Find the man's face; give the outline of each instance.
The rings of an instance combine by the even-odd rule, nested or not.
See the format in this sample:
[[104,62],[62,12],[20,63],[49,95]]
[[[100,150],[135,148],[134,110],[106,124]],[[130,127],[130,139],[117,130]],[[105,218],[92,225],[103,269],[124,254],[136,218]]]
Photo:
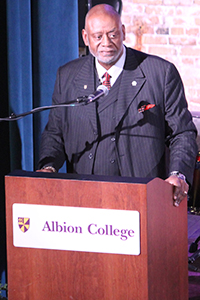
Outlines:
[[125,29],[124,25],[122,25],[120,20],[116,17],[106,14],[99,16],[90,16],[86,22],[86,26],[82,32],[85,45],[89,47],[90,53],[97,58],[100,64],[108,70],[112,65],[114,65],[121,56],[123,52],[123,42],[125,39]]

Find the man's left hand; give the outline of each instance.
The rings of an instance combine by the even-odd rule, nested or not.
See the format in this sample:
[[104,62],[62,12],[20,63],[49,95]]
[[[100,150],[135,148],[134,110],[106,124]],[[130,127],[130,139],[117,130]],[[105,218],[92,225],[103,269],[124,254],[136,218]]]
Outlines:
[[189,186],[186,181],[182,179],[175,175],[172,175],[166,179],[166,181],[174,186],[173,196],[174,202],[174,206],[179,206],[181,202],[186,196],[188,192],[189,188]]

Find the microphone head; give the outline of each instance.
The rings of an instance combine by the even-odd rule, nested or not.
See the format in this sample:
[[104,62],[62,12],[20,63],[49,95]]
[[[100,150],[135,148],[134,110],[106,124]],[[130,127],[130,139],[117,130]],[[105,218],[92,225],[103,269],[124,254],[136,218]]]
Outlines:
[[97,87],[97,91],[103,91],[104,95],[102,96],[107,96],[109,92],[108,88],[104,85],[100,85]]
[[108,95],[108,91],[109,92],[107,87],[103,85],[99,85],[101,86],[98,86],[96,91],[92,94],[89,95],[85,103],[86,104],[92,103],[93,102],[103,96],[104,96]]

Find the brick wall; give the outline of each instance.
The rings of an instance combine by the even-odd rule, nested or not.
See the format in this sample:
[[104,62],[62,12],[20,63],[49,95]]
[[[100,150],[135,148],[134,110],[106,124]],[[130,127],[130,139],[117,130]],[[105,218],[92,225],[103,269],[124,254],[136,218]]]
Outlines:
[[174,63],[179,71],[184,83],[186,95],[188,101],[189,109],[193,111],[200,111],[200,0],[123,0],[122,21],[126,27],[126,38],[125,45],[148,53],[157,55],[166,59]]

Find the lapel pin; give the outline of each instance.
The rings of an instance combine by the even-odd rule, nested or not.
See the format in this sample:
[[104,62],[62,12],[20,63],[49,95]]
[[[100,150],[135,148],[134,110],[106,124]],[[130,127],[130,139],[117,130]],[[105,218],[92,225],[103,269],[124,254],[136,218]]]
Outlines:
[[84,85],[84,89],[86,90],[87,89],[87,85]]
[[132,81],[132,86],[136,86],[137,84],[137,82],[136,81]]

